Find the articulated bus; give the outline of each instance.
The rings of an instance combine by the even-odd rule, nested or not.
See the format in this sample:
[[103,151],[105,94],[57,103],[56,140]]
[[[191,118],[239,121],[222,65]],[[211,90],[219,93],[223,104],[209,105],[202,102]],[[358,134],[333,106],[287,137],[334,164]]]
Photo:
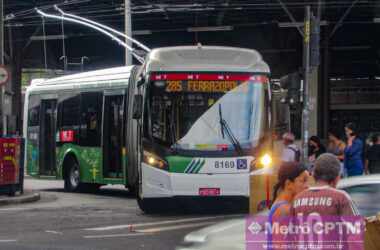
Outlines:
[[221,197],[249,197],[249,177],[251,170],[270,163],[275,117],[271,112],[273,104],[269,68],[257,51],[239,48],[204,46],[185,46],[154,49],[146,57],[146,62],[141,66],[128,66],[83,73],[35,82],[27,89],[25,98],[24,131],[26,146],[25,160],[27,173],[34,177],[63,179],[66,192],[84,189],[96,189],[105,184],[121,184],[132,190],[136,190],[138,203],[141,209],[147,212],[153,211],[158,204],[156,199],[163,198],[216,196]]

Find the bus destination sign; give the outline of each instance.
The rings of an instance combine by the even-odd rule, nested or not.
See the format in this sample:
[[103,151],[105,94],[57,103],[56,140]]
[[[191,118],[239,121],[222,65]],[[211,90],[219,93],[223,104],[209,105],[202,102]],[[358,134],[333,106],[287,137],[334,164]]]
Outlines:
[[200,81],[196,80],[186,81],[172,80],[168,80],[170,81],[166,81],[166,91],[169,92],[210,92],[208,93],[217,92],[227,92],[237,87],[238,83],[237,81]]
[[165,74],[151,74],[151,81],[158,81],[163,84],[160,86],[165,86],[166,92],[205,92],[212,93],[227,92],[237,87],[241,83],[245,81],[251,81],[261,83],[267,83],[269,80],[267,76],[259,75],[253,76],[250,74],[211,74],[207,73],[199,74],[173,73],[169,73]]

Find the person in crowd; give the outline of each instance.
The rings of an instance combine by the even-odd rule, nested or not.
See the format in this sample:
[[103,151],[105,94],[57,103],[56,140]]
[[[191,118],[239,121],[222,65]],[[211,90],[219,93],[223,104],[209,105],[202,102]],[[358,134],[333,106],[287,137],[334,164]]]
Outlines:
[[[314,167],[313,176],[315,181],[315,185],[300,193],[294,198],[291,208],[291,218],[297,221],[296,218],[311,218],[308,216],[316,216],[320,220],[328,222],[333,222],[337,220],[344,222],[348,218],[359,215],[358,211],[349,195],[345,191],[339,190],[336,188],[340,178],[340,168],[341,164],[337,156],[329,153],[326,153],[321,155],[316,159]],[[332,237],[337,241],[342,242],[342,249],[358,249],[358,245],[363,243],[358,243],[353,239],[351,239],[352,236],[345,233],[341,233],[338,228],[331,232],[326,236],[326,244]],[[292,240],[296,242],[298,236],[294,236]],[[323,235],[321,241],[324,242]]]
[[281,158],[282,162],[299,162],[300,160],[301,152],[300,150],[294,142],[295,140],[295,135],[289,132],[283,135],[283,141],[284,147]]
[[315,185],[300,193],[294,198],[291,209],[291,216],[303,215],[307,216],[308,215],[317,213],[326,216],[330,216],[357,215],[357,210],[348,194],[346,192],[336,189],[336,187],[340,179],[340,161],[335,155],[328,153],[324,153],[316,159],[314,167],[313,176],[315,181]]
[[338,132],[331,130],[328,133],[328,143],[327,152],[330,153],[334,154],[340,160],[341,164],[341,174],[340,172],[341,177],[344,177],[346,174],[344,168],[344,163],[343,165],[344,157],[344,152],[346,145],[344,141],[340,139],[339,134]]
[[282,163],[279,169],[277,178],[277,182],[274,187],[273,197],[273,201],[270,212],[271,216],[286,216],[290,214],[290,210],[291,204],[295,196],[302,191],[308,188],[308,183],[309,173],[306,168],[302,163],[294,162],[290,162],[286,163]]
[[[282,163],[279,169],[278,174],[278,179],[276,184],[274,188],[273,199],[273,203],[270,210],[268,218],[272,226],[274,222],[281,223],[287,223],[287,219],[289,218],[291,205],[294,198],[297,194],[308,188],[308,183],[309,173],[304,165],[300,163],[296,162],[291,162],[287,163]],[[287,239],[284,235],[273,233],[274,234],[269,233],[267,237],[269,245],[276,245],[277,242],[281,242]],[[271,250],[277,250],[277,247],[274,246],[269,248]]]
[[347,143],[346,147],[344,151],[344,167],[348,177],[362,175],[364,170],[363,161],[363,143],[361,139],[357,135],[357,131],[355,123],[349,123],[345,125],[345,131],[347,139]]
[[329,131],[328,136],[328,143],[327,152],[336,155],[338,159],[342,162],[343,162],[344,158],[344,150],[346,146],[345,142],[342,140],[340,138],[338,133],[334,131]]
[[369,148],[366,154],[365,166],[365,170],[366,174],[373,174],[380,173],[380,134],[374,134],[371,139],[372,140],[372,144]]
[[316,136],[311,136],[309,139],[309,150],[308,148],[309,156],[309,161],[313,163],[321,154],[326,153],[326,149],[324,145],[321,142],[320,138]]

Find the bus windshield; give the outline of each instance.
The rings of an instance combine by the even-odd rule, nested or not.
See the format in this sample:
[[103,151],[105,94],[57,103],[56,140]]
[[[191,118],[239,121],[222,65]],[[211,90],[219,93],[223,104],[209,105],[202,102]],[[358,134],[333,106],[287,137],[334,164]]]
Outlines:
[[151,79],[150,96],[151,134],[155,141],[168,147],[184,150],[219,151],[234,150],[238,151],[245,150],[255,147],[262,136],[266,125],[267,114],[266,85],[269,79],[265,76],[245,74],[174,74],[152,74]]

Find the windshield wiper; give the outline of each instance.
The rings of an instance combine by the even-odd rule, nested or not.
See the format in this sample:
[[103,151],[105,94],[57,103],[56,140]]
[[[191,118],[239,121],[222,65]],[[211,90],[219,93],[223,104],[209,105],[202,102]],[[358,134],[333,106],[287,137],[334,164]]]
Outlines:
[[176,133],[175,118],[175,113],[174,106],[173,104],[171,111],[170,125],[169,126],[170,132],[170,136],[172,145],[171,147],[173,151],[174,154],[177,153],[177,145]]
[[228,138],[232,144],[235,150],[239,155],[243,155],[243,150],[240,144],[240,143],[234,135],[228,124],[223,118],[222,113],[222,108],[220,103],[219,105],[219,116],[220,120],[221,132],[223,139],[225,138],[225,131],[226,133]]

